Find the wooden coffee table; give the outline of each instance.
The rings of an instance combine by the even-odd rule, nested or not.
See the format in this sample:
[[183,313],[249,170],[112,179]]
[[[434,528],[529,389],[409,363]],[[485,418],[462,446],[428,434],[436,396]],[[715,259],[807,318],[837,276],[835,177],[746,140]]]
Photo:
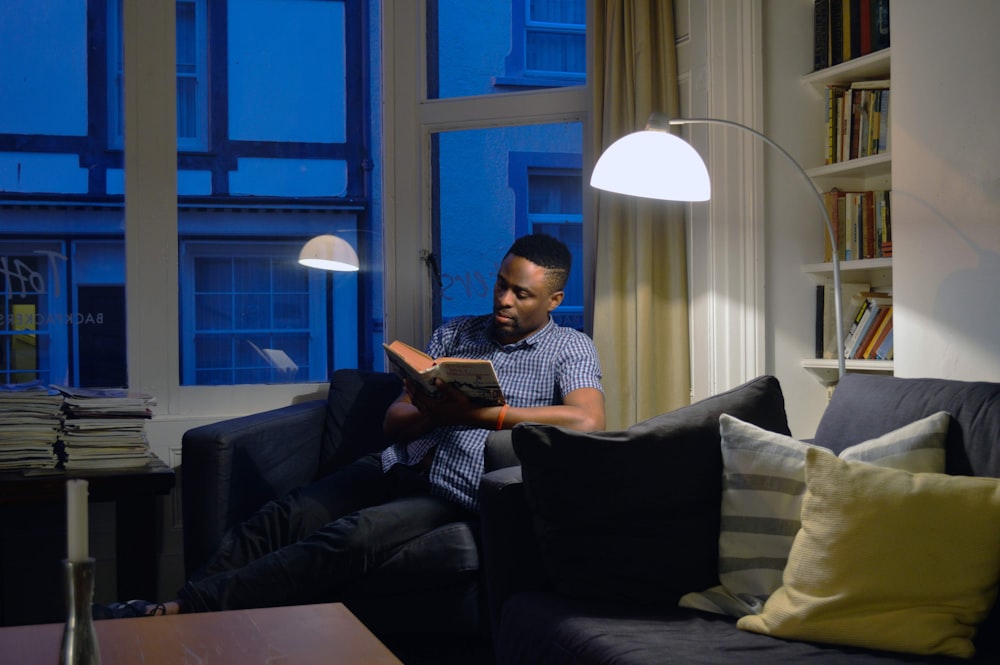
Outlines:
[[[179,663],[198,663],[206,665],[245,665],[272,663],[287,665],[402,665],[398,659],[341,603],[323,604],[191,614],[149,618],[106,620],[95,622],[102,665],[175,665]],[[20,665],[50,665],[58,661],[64,624],[40,624],[0,628],[0,653],[3,661]]]

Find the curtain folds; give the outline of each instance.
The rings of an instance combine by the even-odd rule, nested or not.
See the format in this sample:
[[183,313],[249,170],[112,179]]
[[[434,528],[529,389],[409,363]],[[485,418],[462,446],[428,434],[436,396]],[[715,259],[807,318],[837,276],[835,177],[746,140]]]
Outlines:
[[[594,337],[603,367],[608,429],[620,429],[652,416],[690,403],[689,325],[684,204],[647,200],[600,192],[596,220],[596,267],[594,307]],[[672,0],[609,0],[589,3],[588,25],[594,32],[590,72],[593,94],[593,143],[598,154],[619,137],[643,127],[650,113],[657,110],[678,116],[679,98]]]

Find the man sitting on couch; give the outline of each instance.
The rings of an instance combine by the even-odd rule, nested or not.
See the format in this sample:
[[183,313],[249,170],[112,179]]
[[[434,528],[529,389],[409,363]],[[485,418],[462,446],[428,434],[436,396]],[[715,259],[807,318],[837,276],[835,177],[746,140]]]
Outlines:
[[581,431],[601,430],[605,426],[604,401],[598,357],[591,339],[575,330],[558,326],[549,315],[561,302],[572,260],[568,248],[555,238],[539,234],[518,238],[504,257],[495,282],[492,315],[455,318],[435,331],[427,350],[430,355],[488,359],[493,362],[508,404],[501,406],[478,406],[453,387],[439,384],[442,396],[430,398],[407,383],[405,392],[388,408],[383,427],[389,439],[399,442],[380,453],[368,456],[262,507],[253,517],[227,533],[215,555],[179,592],[177,599],[163,604],[136,600],[93,608],[98,619],[312,603],[336,598],[342,589],[382,563],[402,544],[447,523],[467,519],[476,509],[485,440],[491,430],[508,429],[520,422],[543,422]]

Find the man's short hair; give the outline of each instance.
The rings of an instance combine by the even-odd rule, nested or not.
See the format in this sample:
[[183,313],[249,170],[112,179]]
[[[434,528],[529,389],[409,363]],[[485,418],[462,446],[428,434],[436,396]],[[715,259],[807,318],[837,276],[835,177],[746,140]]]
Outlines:
[[560,291],[564,289],[567,282],[572,263],[572,256],[570,251],[564,243],[556,238],[547,234],[538,233],[519,237],[510,248],[507,254],[517,256],[528,260],[546,270],[546,282],[552,292]]

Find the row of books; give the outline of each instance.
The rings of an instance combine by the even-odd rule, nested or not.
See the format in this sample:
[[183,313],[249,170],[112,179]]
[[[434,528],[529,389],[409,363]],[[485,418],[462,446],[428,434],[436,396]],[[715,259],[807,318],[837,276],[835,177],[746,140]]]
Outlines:
[[824,160],[827,165],[889,152],[890,82],[886,79],[854,82],[848,86],[830,85],[825,88],[825,130],[826,134]]
[[816,358],[836,358],[839,346],[843,351],[845,359],[893,360],[892,294],[872,291],[868,283],[852,283],[842,284],[843,303],[843,339],[837,338],[832,285],[828,283],[817,287]]
[[[839,260],[854,260],[892,257],[892,227],[890,197],[890,190],[877,190],[858,192],[846,192],[835,188],[823,194],[825,205],[837,238]],[[829,235],[825,235],[824,260],[828,262],[832,260],[832,246]]]
[[151,416],[155,400],[152,396],[116,389],[80,389],[61,386],[48,386],[35,383],[0,386],[0,469],[68,469],[132,468],[146,465],[153,458],[145,431],[145,423]]
[[889,0],[814,0],[814,69],[819,70],[886,48],[890,45]]
[[857,305],[853,322],[846,335],[844,342],[844,359],[889,360],[893,359],[892,296],[887,294],[866,292],[851,300]]

